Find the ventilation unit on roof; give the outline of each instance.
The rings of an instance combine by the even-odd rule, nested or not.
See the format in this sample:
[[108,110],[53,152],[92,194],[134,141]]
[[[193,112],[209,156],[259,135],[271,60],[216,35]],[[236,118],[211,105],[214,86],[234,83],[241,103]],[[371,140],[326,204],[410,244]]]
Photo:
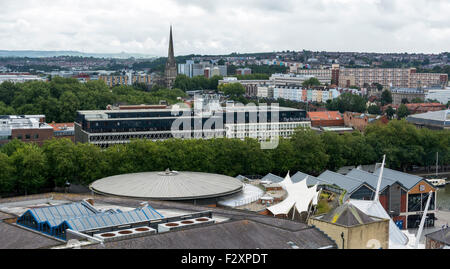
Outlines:
[[196,226],[196,227],[208,225],[216,223],[215,222],[215,220],[211,218],[205,217],[198,217],[200,218],[192,219],[186,219],[181,221],[165,223],[161,224],[158,225],[158,233],[162,233],[167,232],[179,230]]
[[124,229],[116,231],[111,231],[102,233],[98,233],[93,235],[94,238],[99,239],[104,242],[116,241],[120,240],[127,239],[144,236],[154,234],[156,233],[156,230],[147,226],[142,226],[144,227],[139,227]]

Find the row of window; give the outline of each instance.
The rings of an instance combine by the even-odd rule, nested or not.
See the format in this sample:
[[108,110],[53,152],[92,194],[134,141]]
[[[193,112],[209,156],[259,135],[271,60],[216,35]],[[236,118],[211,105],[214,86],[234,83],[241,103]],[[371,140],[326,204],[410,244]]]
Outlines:
[[24,134],[26,135],[19,134],[16,138],[20,140],[24,139],[22,138],[25,137],[25,140],[29,140],[33,138],[33,139],[37,140],[35,139],[39,139],[39,134],[33,134],[35,135],[28,134]]

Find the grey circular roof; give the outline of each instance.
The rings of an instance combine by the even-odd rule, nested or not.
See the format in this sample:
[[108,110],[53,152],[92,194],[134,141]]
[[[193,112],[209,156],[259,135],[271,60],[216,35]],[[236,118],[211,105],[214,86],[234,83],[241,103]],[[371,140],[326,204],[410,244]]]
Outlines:
[[108,195],[135,198],[157,200],[186,200],[210,198],[223,196],[236,193],[242,190],[243,184],[240,180],[227,176],[215,174],[192,172],[181,172],[168,171],[164,172],[153,172],[129,174],[114,176],[98,180],[91,184],[90,187],[95,192]]

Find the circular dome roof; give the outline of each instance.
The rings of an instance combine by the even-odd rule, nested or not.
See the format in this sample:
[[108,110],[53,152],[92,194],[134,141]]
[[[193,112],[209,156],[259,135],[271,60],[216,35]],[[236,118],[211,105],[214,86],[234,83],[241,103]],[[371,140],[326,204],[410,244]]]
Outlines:
[[153,172],[129,174],[114,176],[98,180],[91,184],[90,187],[95,192],[108,195],[135,198],[157,200],[189,200],[219,197],[240,192],[243,187],[243,183],[237,179],[227,176],[214,174],[195,172],[183,172],[167,171],[165,172]]

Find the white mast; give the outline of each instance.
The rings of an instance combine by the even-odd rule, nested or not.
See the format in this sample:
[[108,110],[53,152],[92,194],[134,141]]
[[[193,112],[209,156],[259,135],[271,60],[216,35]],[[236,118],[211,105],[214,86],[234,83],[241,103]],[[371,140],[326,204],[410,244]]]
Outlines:
[[378,184],[377,182],[377,187],[375,195],[374,201],[378,201],[379,199],[379,194],[381,185],[382,177],[384,169],[386,156],[385,154],[383,157],[383,160],[381,168],[379,175]]
[[438,151],[436,154],[436,179],[438,176]]
[[426,217],[427,217],[427,214],[429,206],[433,192],[431,191],[430,190],[429,195],[426,205],[425,210],[423,214],[419,228],[418,233],[416,237],[416,241],[414,247],[415,248],[417,248],[419,243],[424,226]]

